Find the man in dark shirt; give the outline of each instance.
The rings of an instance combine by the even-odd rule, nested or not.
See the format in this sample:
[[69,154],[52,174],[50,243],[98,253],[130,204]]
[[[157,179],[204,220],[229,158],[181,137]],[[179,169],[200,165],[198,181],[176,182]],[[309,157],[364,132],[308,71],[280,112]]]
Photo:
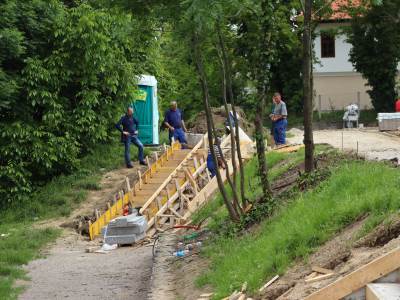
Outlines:
[[172,101],[170,105],[170,109],[165,113],[164,124],[169,130],[169,134],[170,144],[172,140],[172,136],[176,141],[177,139],[182,146],[182,148],[188,148],[185,132],[187,132],[184,121],[183,120],[181,111],[177,108],[177,103],[176,101]]
[[137,119],[133,115],[133,109],[130,105],[127,110],[127,112],[119,121],[115,126],[121,133],[121,140],[125,146],[125,163],[128,168],[133,168],[132,163],[130,159],[130,144],[132,143],[138,147],[138,158],[141,165],[147,165],[144,160],[143,145],[138,137],[138,129],[139,123]]

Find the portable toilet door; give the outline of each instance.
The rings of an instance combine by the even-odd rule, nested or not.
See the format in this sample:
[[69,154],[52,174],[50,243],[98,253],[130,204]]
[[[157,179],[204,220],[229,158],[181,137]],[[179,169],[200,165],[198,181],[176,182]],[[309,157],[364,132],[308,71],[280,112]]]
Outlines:
[[133,104],[135,111],[135,115],[139,122],[139,138],[143,144],[148,145],[159,145],[159,132],[158,128],[159,116],[157,94],[157,81],[154,76],[146,75],[142,75],[138,83],[138,92],[135,100]]

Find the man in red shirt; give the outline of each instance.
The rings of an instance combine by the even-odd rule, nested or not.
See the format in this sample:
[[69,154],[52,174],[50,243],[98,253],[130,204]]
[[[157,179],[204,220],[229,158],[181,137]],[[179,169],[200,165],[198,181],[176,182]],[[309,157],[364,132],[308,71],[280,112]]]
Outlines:
[[396,112],[400,112],[400,98],[398,99],[397,100],[395,104],[395,110]]

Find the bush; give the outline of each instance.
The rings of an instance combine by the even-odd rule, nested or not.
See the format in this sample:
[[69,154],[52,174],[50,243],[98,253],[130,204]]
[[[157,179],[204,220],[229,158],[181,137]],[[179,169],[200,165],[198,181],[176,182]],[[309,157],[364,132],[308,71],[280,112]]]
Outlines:
[[146,48],[150,45],[142,42],[141,29],[139,23],[129,14],[111,9],[94,8],[84,3],[72,8],[65,7],[61,1],[51,0],[20,1],[8,0],[0,4],[0,166],[0,207],[29,194],[35,187],[62,173],[68,173],[77,167],[80,157],[89,152],[96,144],[108,142],[114,121],[121,115],[124,106],[133,99],[136,76],[143,72],[143,66],[146,60]]

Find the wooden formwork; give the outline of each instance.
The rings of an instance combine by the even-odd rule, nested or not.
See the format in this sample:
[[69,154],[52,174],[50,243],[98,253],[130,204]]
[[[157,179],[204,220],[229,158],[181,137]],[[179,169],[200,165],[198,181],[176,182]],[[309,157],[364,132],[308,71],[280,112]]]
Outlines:
[[[142,175],[139,171],[137,182],[131,187],[128,180],[125,194],[121,194],[120,199],[114,204],[109,206],[108,210],[89,226],[90,238],[92,239],[99,235],[102,227],[106,225],[114,218],[121,215],[123,207],[126,203],[131,203],[133,207],[140,207],[139,213],[147,217],[148,225],[147,236],[152,236],[158,231],[162,231],[177,224],[185,223],[193,211],[203,204],[218,188],[216,178],[211,178],[207,168],[208,142],[206,133],[192,150],[180,150],[180,143],[175,143],[170,147],[166,147],[164,152]],[[230,136],[226,136],[221,143],[221,147],[225,155],[229,152]],[[247,140],[241,147],[244,158],[248,158],[252,148]],[[229,174],[233,174],[232,159],[228,159],[227,165]],[[221,171],[222,179],[226,181],[226,173]]]

